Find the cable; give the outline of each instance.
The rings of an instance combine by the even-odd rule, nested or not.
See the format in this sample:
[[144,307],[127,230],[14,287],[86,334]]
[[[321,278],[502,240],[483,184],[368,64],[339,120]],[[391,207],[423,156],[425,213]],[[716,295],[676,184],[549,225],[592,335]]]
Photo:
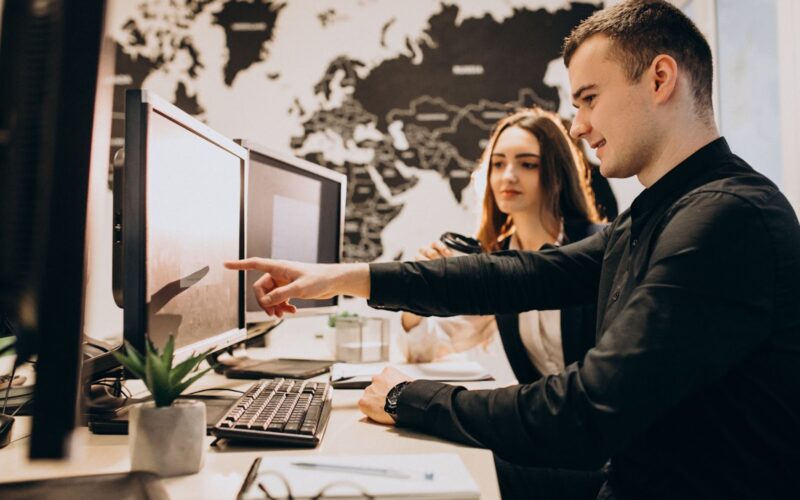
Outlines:
[[240,394],[244,394],[244,391],[234,389],[230,388],[225,388],[219,387],[221,388],[212,388],[204,389],[185,394],[182,396],[190,396],[195,395],[206,392],[217,391],[227,391],[234,392]]
[[101,386],[113,390],[113,392],[105,391],[109,396],[116,397],[124,396],[126,400],[132,398],[132,393],[126,388],[124,386],[120,389],[116,384],[112,384],[107,382],[102,382],[98,381],[91,384],[94,385]]
[[108,395],[115,397],[125,396],[127,398],[131,398],[132,394],[128,388],[122,383],[121,373],[114,377],[105,377],[92,382],[91,385],[99,385],[113,390],[113,392]]
[[[19,411],[29,403],[33,401],[33,397],[31,397],[20,404],[11,414],[11,416],[16,416]],[[33,392],[22,395],[23,396],[33,395]]]
[[107,347],[92,341],[87,340],[83,342],[85,343],[84,344],[95,348],[102,351],[102,352],[106,353],[110,351],[111,350]]

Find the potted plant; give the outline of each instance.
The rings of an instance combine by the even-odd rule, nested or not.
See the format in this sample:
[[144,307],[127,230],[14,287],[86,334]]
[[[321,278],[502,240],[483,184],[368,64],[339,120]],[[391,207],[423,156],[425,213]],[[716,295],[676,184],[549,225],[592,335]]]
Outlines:
[[161,353],[148,339],[145,356],[126,342],[124,354],[114,353],[115,358],[129,371],[142,380],[153,397],[153,401],[134,405],[130,410],[129,430],[132,470],[150,471],[165,477],[198,472],[202,466],[206,428],[206,407],[201,402],[176,400],[184,390],[210,370],[211,368],[192,374],[208,353],[197,354],[173,367],[174,339],[171,335]]

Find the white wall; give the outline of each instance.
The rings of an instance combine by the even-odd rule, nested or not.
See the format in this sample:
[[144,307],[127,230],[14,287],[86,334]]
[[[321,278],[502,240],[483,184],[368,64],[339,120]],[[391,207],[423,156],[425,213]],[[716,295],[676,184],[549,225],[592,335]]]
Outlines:
[[112,244],[113,194],[108,185],[108,156],[110,137],[112,98],[113,98],[114,54],[115,47],[109,38],[103,40],[95,108],[95,126],[94,130],[89,183],[88,210],[86,233],[87,246],[86,250],[84,331],[90,338],[115,343],[122,339],[123,327],[123,311],[114,303],[112,291]]
[[800,155],[800,97],[797,91],[797,83],[800,78],[800,3],[795,0],[716,0],[719,58],[720,120],[721,132],[726,136],[735,152],[776,183],[792,204],[796,212],[800,209],[800,167],[797,162]]
[[796,87],[800,81],[800,29],[800,3],[795,0],[777,0],[776,10],[777,14],[777,27],[779,94],[782,164],[782,189],[789,199],[796,212],[800,211],[800,133],[800,95]]
[[783,180],[778,83],[778,46],[776,32],[776,0],[717,0],[718,67],[719,71],[720,130],[736,153],[756,169],[781,186]]
[[[800,96],[797,91],[797,83],[800,79],[800,5],[797,0],[669,0],[690,16],[708,39],[715,59],[714,78],[714,106],[720,130],[736,153],[776,183],[790,200],[796,211],[800,210],[800,167],[797,160],[800,156]],[[611,180],[622,209],[642,190],[637,182],[629,179],[624,181]]]

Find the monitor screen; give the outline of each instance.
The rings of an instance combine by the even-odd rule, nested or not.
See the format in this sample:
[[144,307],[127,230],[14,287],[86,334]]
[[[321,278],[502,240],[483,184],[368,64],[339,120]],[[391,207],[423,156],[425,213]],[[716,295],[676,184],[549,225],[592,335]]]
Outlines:
[[[275,152],[249,141],[238,141],[249,150],[249,168],[247,192],[246,256],[251,257],[265,257],[315,263],[340,263],[346,185],[346,176],[296,157]],[[291,300],[300,313],[319,313],[329,311],[338,304],[338,297],[324,300]],[[248,323],[255,323],[269,319],[258,305],[254,294],[248,293],[245,301],[246,319]],[[252,286],[262,273],[253,271],[246,274],[246,290],[251,290]]]
[[143,348],[145,337],[162,347],[169,336],[174,334],[177,358],[209,349],[217,350],[243,340],[245,335],[241,304],[243,293],[242,274],[224,270],[223,261],[241,258],[243,214],[242,196],[247,151],[148,91],[132,90],[126,97],[126,154],[124,172],[123,245],[124,277],[124,337],[138,348]]

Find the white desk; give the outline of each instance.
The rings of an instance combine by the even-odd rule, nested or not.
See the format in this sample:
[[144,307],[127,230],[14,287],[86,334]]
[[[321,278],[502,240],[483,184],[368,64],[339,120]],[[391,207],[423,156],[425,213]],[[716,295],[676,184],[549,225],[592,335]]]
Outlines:
[[[333,409],[327,430],[319,447],[315,449],[242,447],[209,447],[202,470],[197,474],[165,479],[164,484],[172,499],[234,499],[253,458],[262,455],[297,455],[398,454],[447,452],[458,453],[480,488],[482,500],[500,498],[491,451],[462,446],[403,429],[379,425],[368,421],[356,406],[362,390],[334,390]],[[23,417],[16,420],[11,444],[0,452],[0,482],[104,473],[125,472],[130,468],[127,436],[92,435],[86,427],[76,428],[73,453],[69,460],[54,462],[44,461],[30,462],[27,458],[30,419]],[[299,357],[324,358],[328,356],[327,343],[322,339],[314,337],[320,321],[317,317],[315,322],[308,320],[293,320],[292,325],[283,325],[270,334],[270,345],[265,352],[270,357],[290,356]],[[236,381],[215,375],[206,377],[188,391],[211,387],[248,387],[250,381]],[[488,387],[487,383],[476,383],[473,387]],[[207,437],[209,444],[214,439]]]

